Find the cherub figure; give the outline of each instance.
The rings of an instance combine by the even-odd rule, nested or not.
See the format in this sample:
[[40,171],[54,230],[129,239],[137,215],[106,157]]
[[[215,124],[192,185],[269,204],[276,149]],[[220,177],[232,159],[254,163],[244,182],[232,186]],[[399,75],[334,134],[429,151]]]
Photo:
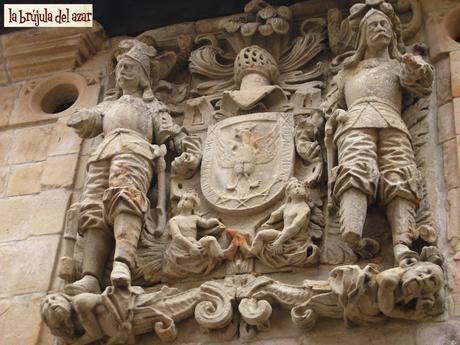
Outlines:
[[269,219],[260,228],[264,230],[259,231],[253,241],[250,252],[266,264],[273,267],[294,266],[303,266],[309,264],[314,264],[318,262],[320,253],[319,249],[312,241],[312,237],[318,237],[316,234],[312,236],[309,231],[311,209],[308,204],[308,190],[297,178],[293,177],[289,182],[286,188],[286,203],[271,214]]
[[194,213],[199,205],[199,199],[195,192],[186,192],[181,197],[177,206],[178,210],[178,214],[170,219],[168,223],[168,228],[171,241],[165,252],[163,267],[163,271],[166,276],[173,278],[185,277],[191,275],[208,275],[232,250],[231,246],[224,251],[217,240],[216,236],[220,236],[225,227],[217,218],[212,218],[206,219]]

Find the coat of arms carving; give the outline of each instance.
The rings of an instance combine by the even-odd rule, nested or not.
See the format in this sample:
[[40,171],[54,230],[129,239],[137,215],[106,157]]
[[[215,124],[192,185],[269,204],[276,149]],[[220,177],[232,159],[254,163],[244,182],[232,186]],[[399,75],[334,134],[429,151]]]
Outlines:
[[288,113],[258,113],[228,118],[212,126],[208,130],[201,169],[201,187],[204,196],[213,208],[229,214],[241,214],[260,211],[269,206],[271,202],[279,198],[288,180],[292,175],[295,150],[294,149],[294,122],[293,115]]

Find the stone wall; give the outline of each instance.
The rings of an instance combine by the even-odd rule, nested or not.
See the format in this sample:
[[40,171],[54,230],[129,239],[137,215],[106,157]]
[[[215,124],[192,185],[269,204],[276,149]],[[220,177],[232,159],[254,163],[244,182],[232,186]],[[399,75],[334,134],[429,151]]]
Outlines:
[[[41,298],[49,291],[59,289],[63,284],[56,275],[57,263],[60,254],[66,210],[78,198],[84,182],[86,161],[93,144],[91,140],[83,141],[64,123],[74,109],[94,105],[100,100],[105,80],[105,70],[110,51],[121,38],[106,39],[101,28],[97,26],[90,30],[62,29],[33,29],[1,36],[0,55],[0,330],[1,345],[54,344],[54,339],[40,320],[39,307]],[[369,328],[347,329],[342,323],[328,320],[321,321],[313,332],[305,334],[287,322],[288,314],[279,313],[272,321],[271,331],[258,335],[253,344],[389,344],[443,345],[460,343],[460,261],[460,25],[460,0],[419,0],[422,4],[424,27],[418,37],[426,40],[432,62],[436,69],[436,92],[431,113],[433,130],[437,123],[438,134],[433,136],[433,152],[442,153],[442,157],[435,157],[432,169],[436,170],[438,162],[445,181],[437,180],[432,187],[436,194],[437,217],[447,216],[447,221],[441,219],[440,224],[446,224],[447,233],[441,235],[440,247],[446,249],[448,277],[448,312],[430,323],[392,322],[385,326]],[[176,25],[148,32],[162,48],[175,48],[175,37],[180,34],[195,34],[215,31],[217,19]],[[298,18],[313,15],[324,15],[329,7],[350,5],[334,1],[307,1],[291,6]],[[217,343],[197,332],[193,319],[180,324],[181,334],[176,343],[190,344]],[[147,336],[140,343],[156,341]],[[228,340],[228,344],[240,343]],[[438,177],[434,171],[431,176]]]

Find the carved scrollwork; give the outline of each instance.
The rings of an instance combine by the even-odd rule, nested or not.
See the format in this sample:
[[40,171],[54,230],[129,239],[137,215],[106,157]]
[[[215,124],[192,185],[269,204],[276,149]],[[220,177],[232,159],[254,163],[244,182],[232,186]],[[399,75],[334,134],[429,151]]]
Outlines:
[[199,325],[205,329],[214,329],[223,328],[229,325],[232,320],[233,313],[231,299],[227,294],[221,285],[215,282],[207,282],[200,286],[200,302],[196,305],[194,314],[195,318]]
[[257,300],[253,298],[243,298],[238,306],[238,311],[240,312],[241,316],[245,322],[249,325],[256,327],[258,331],[262,331],[268,329],[270,326],[269,320],[272,313],[272,308],[269,302],[265,300]]

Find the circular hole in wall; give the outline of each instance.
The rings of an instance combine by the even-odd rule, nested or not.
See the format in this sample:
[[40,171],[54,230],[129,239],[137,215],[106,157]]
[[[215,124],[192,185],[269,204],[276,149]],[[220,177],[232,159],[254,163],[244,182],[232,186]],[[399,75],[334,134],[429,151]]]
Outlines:
[[72,106],[78,98],[79,94],[78,88],[72,84],[67,83],[63,84],[57,85],[50,89],[43,97],[40,103],[40,107],[45,113],[52,114],[56,114],[66,110]]
[[451,12],[446,16],[445,23],[445,27],[447,32],[450,37],[458,43],[460,43],[460,8],[457,8]]

